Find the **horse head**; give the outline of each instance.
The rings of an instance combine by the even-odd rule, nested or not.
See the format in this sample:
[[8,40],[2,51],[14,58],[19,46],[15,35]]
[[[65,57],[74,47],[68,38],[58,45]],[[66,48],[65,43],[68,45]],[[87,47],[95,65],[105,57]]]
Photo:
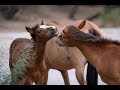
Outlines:
[[[77,30],[79,31],[80,30],[76,27],[72,25],[69,26],[66,26],[65,28],[61,30],[62,31],[58,33],[60,34],[57,35],[56,43],[60,46],[62,47],[65,46],[74,47],[74,43],[73,45],[74,42],[72,41],[72,37],[71,37],[73,32],[74,34],[74,30],[78,29]],[[71,32],[72,32],[72,33],[71,33]]]
[[32,27],[33,28],[29,27],[26,27],[26,29],[31,35],[33,39],[34,40],[38,40],[43,41],[41,40],[47,41],[53,37],[57,35],[58,31],[57,32],[57,27],[53,26],[45,25],[43,21],[42,21],[40,25],[38,25],[38,24]]

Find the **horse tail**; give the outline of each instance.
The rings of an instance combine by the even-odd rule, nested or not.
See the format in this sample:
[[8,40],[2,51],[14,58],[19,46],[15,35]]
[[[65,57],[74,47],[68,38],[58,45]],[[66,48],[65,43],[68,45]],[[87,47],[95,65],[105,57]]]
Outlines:
[[97,85],[98,83],[98,74],[95,67],[93,66],[88,62],[87,71],[86,80],[87,78],[87,85]]

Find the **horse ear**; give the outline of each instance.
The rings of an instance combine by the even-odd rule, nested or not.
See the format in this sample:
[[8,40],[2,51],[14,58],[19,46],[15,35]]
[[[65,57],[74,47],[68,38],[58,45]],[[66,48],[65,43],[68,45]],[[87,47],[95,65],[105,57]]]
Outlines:
[[33,32],[32,28],[28,27],[25,27],[27,31],[31,34],[33,34]]
[[44,23],[42,19],[41,25],[44,25]]
[[81,29],[85,26],[86,22],[86,20],[82,21],[78,27],[80,29]]

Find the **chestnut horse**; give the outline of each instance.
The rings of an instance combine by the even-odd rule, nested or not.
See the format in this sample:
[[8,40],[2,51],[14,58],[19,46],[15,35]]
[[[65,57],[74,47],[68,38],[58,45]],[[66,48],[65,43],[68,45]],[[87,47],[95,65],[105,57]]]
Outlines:
[[[43,25],[43,22],[40,26],[38,25],[34,26],[32,29],[27,27],[26,28],[28,32],[33,34],[34,36],[35,34],[36,39],[35,41],[31,43],[32,42],[28,39],[25,39],[23,42],[21,39],[21,43],[25,43],[24,42],[26,43],[23,45],[22,46],[25,46],[21,49],[21,46],[22,45],[18,45],[14,44],[14,40],[10,47],[10,66],[11,74],[12,75],[14,75],[14,73],[12,73],[12,70],[14,70],[14,65],[15,65],[17,61],[15,61],[19,59],[17,59],[21,54],[23,49],[24,52],[25,48],[26,48],[30,46],[30,45],[34,46],[32,48],[32,50],[35,52],[33,53],[32,54],[36,53],[35,54],[35,58],[32,58],[32,55],[29,59],[32,59],[30,60],[29,60],[27,66],[26,65],[26,70],[23,74],[20,81],[14,83],[14,80],[13,80],[10,81],[15,84],[26,85],[32,85],[34,81],[37,84],[42,85],[44,84],[44,80],[46,73],[46,65],[44,60],[43,59],[44,52],[45,50],[46,42],[55,36],[56,35],[52,33],[58,33],[56,32],[57,30],[55,26],[51,26]],[[12,78],[12,76],[11,76],[11,80]]]
[[62,31],[62,32],[58,34],[58,38],[57,38],[56,42],[58,45],[64,47],[62,46],[76,47],[81,51],[88,61],[90,63],[95,67],[100,76],[103,81],[104,82],[110,85],[120,85],[120,67],[119,69],[120,63],[120,41],[110,40],[111,39],[97,37],[91,34],[87,33],[85,33],[79,30],[79,29],[72,25],[68,26],[66,26]]

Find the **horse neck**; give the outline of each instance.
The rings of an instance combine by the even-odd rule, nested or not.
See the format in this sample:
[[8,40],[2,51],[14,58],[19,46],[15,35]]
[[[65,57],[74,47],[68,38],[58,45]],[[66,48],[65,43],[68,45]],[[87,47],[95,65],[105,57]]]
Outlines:
[[[103,57],[101,57],[103,53],[103,52],[107,51],[106,48],[102,47],[101,45],[97,44],[97,45],[92,43],[86,42],[79,42],[79,44],[78,42],[76,46],[80,49],[80,50],[82,53],[91,64],[96,67],[97,66],[99,66],[97,65],[101,62],[101,58]],[[99,47],[97,46],[99,45]]]
[[36,43],[35,46],[34,51],[35,49],[36,59],[36,64],[40,64],[43,60],[43,57],[46,45],[46,42],[38,42],[40,43]]

